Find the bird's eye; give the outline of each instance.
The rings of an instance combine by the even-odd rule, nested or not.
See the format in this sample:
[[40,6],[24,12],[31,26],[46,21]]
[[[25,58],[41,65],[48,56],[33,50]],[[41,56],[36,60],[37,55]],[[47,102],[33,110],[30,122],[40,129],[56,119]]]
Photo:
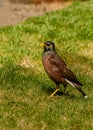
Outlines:
[[50,46],[52,44],[47,44],[47,46]]

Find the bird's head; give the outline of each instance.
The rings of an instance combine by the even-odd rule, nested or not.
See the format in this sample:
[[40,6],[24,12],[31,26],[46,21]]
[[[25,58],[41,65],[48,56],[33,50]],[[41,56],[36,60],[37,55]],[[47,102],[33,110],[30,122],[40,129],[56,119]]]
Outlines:
[[45,41],[43,44],[44,48],[44,52],[53,51],[55,51],[55,44],[53,42],[49,41]]

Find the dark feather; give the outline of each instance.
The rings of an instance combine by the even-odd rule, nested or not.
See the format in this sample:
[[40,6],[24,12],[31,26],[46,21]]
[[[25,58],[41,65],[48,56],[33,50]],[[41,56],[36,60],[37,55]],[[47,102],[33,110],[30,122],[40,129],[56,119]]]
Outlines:
[[67,79],[72,82],[76,83],[82,86],[82,85],[77,79],[73,72],[68,68],[66,64],[56,52],[52,52],[51,56],[50,61],[52,65],[52,67],[55,67],[55,71],[56,70],[60,72],[62,77]]

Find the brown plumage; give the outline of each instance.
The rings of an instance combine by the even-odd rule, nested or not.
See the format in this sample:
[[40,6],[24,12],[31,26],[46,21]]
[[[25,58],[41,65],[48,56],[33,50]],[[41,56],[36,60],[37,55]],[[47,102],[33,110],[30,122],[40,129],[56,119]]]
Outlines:
[[57,91],[58,93],[60,86],[60,84],[63,84],[64,88],[64,94],[66,89],[67,83],[68,83],[75,88],[80,92],[81,92],[84,97],[85,95],[85,98],[87,98],[86,94],[84,92],[81,88],[80,86],[82,86],[82,85],[78,80],[71,70],[69,69],[64,61],[56,52],[55,50],[55,46],[53,42],[49,41],[45,41],[47,42],[44,42],[43,47],[44,45],[44,52],[42,60],[44,67],[45,70],[49,77],[54,81],[56,85],[56,89],[51,95],[51,97],[55,95]]

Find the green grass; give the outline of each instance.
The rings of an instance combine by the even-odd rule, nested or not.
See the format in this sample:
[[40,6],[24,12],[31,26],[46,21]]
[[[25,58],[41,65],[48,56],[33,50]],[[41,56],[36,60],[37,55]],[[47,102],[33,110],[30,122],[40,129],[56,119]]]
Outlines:
[[[87,2],[76,2],[71,5],[65,9],[54,12],[48,13],[42,16],[28,19],[23,23],[19,25],[15,26],[11,26],[0,28],[0,130],[92,130],[93,128],[93,1]],[[49,95],[55,90],[55,84],[49,79],[44,70],[42,64],[42,55],[43,49],[39,44],[47,40],[50,40],[56,42],[57,51],[64,59],[68,65],[77,76],[80,81],[82,82],[83,86],[82,88],[89,98],[86,101],[79,92],[68,84],[67,93],[65,96],[56,96],[50,99]],[[63,88],[61,84],[60,93]]]

